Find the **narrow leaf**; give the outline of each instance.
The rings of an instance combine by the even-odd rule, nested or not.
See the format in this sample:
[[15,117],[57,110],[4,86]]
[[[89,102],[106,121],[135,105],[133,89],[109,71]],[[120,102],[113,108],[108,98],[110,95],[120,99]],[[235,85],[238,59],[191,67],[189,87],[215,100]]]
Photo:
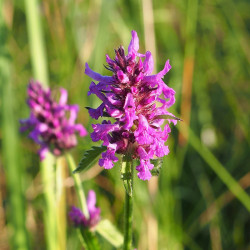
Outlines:
[[86,151],[85,152],[82,159],[81,160],[78,166],[73,172],[74,173],[79,172],[85,170],[86,170],[96,161],[100,154],[106,150],[106,147],[104,146],[96,147],[98,146],[93,146],[90,150]]
[[109,220],[105,219],[105,220],[100,221],[96,228],[96,231],[111,244],[116,248],[121,247],[121,246],[123,243],[123,237],[121,233],[118,230]]
[[182,121],[182,119],[178,118],[173,115],[157,115],[159,116],[155,116],[154,119],[170,119],[180,121]]

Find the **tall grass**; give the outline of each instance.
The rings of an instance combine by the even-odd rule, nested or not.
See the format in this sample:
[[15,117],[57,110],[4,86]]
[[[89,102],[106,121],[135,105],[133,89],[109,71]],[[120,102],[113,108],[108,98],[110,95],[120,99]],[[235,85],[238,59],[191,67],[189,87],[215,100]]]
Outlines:
[[[61,212],[63,206],[65,206],[65,201],[64,203],[60,203],[64,198],[61,196],[65,195],[63,191],[60,197],[56,197],[55,192],[58,188],[62,192],[62,188],[56,184],[60,183],[60,176],[56,175],[55,169],[57,165],[53,156],[50,153],[40,164],[43,188],[44,192],[44,216],[45,232],[47,244],[47,248],[51,250],[56,249],[60,249],[61,246],[65,248],[65,244],[63,244],[65,236],[63,232],[65,231],[65,214]],[[45,48],[43,30],[41,22],[41,17],[39,9],[39,2],[35,0],[31,1],[25,0],[25,9],[27,28],[28,35],[33,75],[36,80],[40,82],[42,86],[47,87],[49,86],[46,52]],[[64,235],[58,235],[57,231],[62,233]],[[63,222],[57,225],[58,220],[59,221]],[[56,219],[60,214],[61,218]],[[56,200],[60,200],[57,203]]]
[[[18,119],[15,115],[15,98],[13,92],[13,85],[11,81],[11,74],[12,68],[9,51],[7,45],[8,30],[7,25],[3,17],[3,1],[0,1],[0,80],[1,84],[0,87],[1,105],[0,103],[1,111],[1,143],[2,149],[1,160],[4,167],[4,173],[6,178],[8,199],[6,207],[6,213],[8,231],[10,237],[11,247],[14,249],[20,249],[24,250],[29,249],[28,235],[27,230],[25,225],[26,211],[25,195],[23,186],[23,182],[25,178],[25,173],[23,167],[20,163],[19,158],[20,160],[19,148],[20,148],[17,123]],[[0,197],[3,197],[2,193]]]

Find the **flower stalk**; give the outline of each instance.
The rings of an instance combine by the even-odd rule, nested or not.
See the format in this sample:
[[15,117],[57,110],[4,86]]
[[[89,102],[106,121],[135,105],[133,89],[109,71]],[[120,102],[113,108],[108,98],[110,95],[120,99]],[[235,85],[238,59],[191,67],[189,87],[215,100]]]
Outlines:
[[[76,193],[77,194],[80,205],[80,207],[84,214],[86,218],[89,218],[89,214],[86,202],[86,199],[82,185],[79,175],[80,174],[74,173],[76,174],[72,174],[72,176],[74,180],[75,185]],[[73,173],[73,172],[76,168],[76,165],[74,160],[71,154],[66,152],[65,155],[65,156],[67,160],[70,172]]]
[[126,250],[131,250],[132,248],[132,232],[133,212],[133,160],[130,154],[130,153],[126,155],[125,155],[123,160],[122,167],[122,177],[125,189],[125,197],[124,218],[124,244],[123,249]]
[[100,247],[96,237],[95,236],[93,232],[92,232],[88,229],[81,227],[80,230],[82,236],[85,242],[85,249],[88,250],[100,250]]
[[88,194],[86,205],[88,212],[89,217],[87,218],[84,214],[81,209],[78,208],[73,206],[70,212],[69,211],[69,216],[75,227],[78,228],[81,234],[80,240],[82,241],[84,249],[89,250],[99,250],[100,248],[97,239],[94,234],[95,228],[99,222],[100,220],[100,213],[101,211],[99,207],[96,207],[96,195],[94,191],[90,190]]
[[55,185],[55,173],[54,164],[55,159],[52,154],[47,154],[46,158],[41,162],[41,173],[43,185],[43,191],[45,204],[44,213],[44,219],[46,236],[47,244],[47,249],[51,250],[56,249],[57,249],[58,241],[56,223],[55,219],[56,215],[55,196],[55,191],[54,193]]
[[66,162],[65,157],[61,156],[56,159],[56,168],[55,172],[56,186],[56,190],[55,194],[56,198],[56,209],[57,225],[58,245],[58,249],[66,249],[66,238],[67,240],[66,234],[67,236],[66,230],[67,226],[66,215],[66,189],[64,184],[67,174]]

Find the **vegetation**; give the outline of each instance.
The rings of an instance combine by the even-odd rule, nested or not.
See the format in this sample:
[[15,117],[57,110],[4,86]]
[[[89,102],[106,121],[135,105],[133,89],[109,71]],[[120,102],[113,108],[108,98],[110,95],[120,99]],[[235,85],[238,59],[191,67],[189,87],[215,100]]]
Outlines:
[[[249,194],[250,176],[249,169],[250,155],[249,110],[250,89],[249,85],[250,69],[249,65],[250,59],[249,34],[250,27],[249,0],[186,0],[178,1],[126,0],[28,1],[0,0],[0,184],[0,249],[46,249],[47,243],[53,248],[54,241],[46,242],[46,238],[53,237],[54,229],[45,223],[44,211],[54,210],[53,206],[45,208],[45,200],[53,200],[50,183],[45,183],[43,177],[54,169],[45,169],[40,163],[37,153],[37,146],[24,134],[19,133],[19,119],[28,117],[29,111],[26,101],[27,96],[26,91],[29,80],[33,78],[57,91],[61,86],[69,91],[69,104],[79,104],[80,108],[78,119],[91,134],[93,121],[89,116],[86,107],[98,107],[98,99],[87,94],[91,79],[84,74],[84,65],[86,60],[94,71],[105,74],[109,73],[103,66],[105,62],[105,54],[114,55],[113,48],[118,48],[122,43],[125,47],[129,44],[131,30],[136,30],[140,39],[140,51],[151,50],[159,72],[169,58],[172,68],[163,81],[176,91],[176,104],[169,110],[182,120],[176,127],[172,126],[172,131],[169,141],[170,154],[163,161],[159,176],[147,182],[134,177],[134,230],[133,241],[138,250],[191,249],[250,249],[249,229],[250,225],[250,199]],[[85,190],[95,189],[102,218],[110,220],[122,232],[123,230],[124,188],[120,175],[120,168],[119,164],[110,170],[104,170],[96,164],[80,174]],[[72,176],[65,167],[64,185],[67,211],[78,202]],[[75,229],[67,217],[59,227],[66,227],[65,246],[69,249],[82,249]],[[90,136],[78,139],[78,145],[72,152],[75,161],[79,163],[87,149],[100,145],[91,141]],[[103,249],[114,249],[111,244],[100,237]]]

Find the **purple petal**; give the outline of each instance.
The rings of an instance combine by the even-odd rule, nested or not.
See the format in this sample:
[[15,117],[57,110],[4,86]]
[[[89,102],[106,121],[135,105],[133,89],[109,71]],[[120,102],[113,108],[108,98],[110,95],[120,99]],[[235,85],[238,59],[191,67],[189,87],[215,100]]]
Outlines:
[[71,220],[74,224],[75,227],[77,227],[83,224],[84,222],[84,216],[82,212],[79,208],[72,206],[70,213],[69,211],[69,216]]
[[118,80],[122,83],[127,83],[129,80],[128,76],[125,74],[124,74],[122,70],[119,70],[117,73]]
[[38,123],[36,127],[36,128],[40,133],[44,132],[48,129],[48,125],[45,123]]
[[97,120],[101,115],[102,118],[103,114],[103,110],[105,106],[105,104],[103,103],[96,109],[90,108],[88,111],[90,116],[95,119]]
[[144,71],[145,75],[148,75],[152,73],[154,68],[154,63],[153,58],[151,52],[147,51],[146,53],[146,57],[143,64]]
[[157,74],[158,77],[163,78],[164,75],[168,73],[168,72],[171,68],[171,66],[169,60],[167,60],[165,64],[164,69]]
[[91,227],[95,226],[100,220],[100,212],[101,212],[100,208],[96,207],[96,195],[94,191],[92,190],[90,190],[88,194],[87,203],[87,205],[90,217],[88,222],[88,226]]
[[140,159],[144,160],[148,160],[149,159],[149,155],[148,154],[142,146],[140,146],[137,148],[137,152],[140,158]]
[[150,171],[152,168],[153,170],[154,165],[149,162],[151,161],[147,160],[141,160],[140,163],[141,164],[137,166],[136,169],[139,173],[137,174],[140,179],[144,180],[148,180],[150,179],[152,175]]
[[44,160],[46,156],[49,151],[49,148],[45,145],[43,146],[39,149],[38,153],[40,157],[40,161],[43,161]]
[[74,128],[77,132],[78,130],[79,135],[82,137],[87,135],[88,134],[87,130],[83,127],[84,126],[80,124],[76,124],[75,126],[74,124]]
[[65,105],[67,103],[68,95],[67,91],[64,89],[62,88],[60,89],[61,95],[59,102],[60,105]]
[[88,63],[85,63],[85,74],[92,78],[94,80],[103,82],[107,83],[111,83],[113,81],[113,77],[111,76],[102,76],[102,75],[97,73],[93,71],[89,68]]
[[128,47],[128,55],[136,55],[138,50],[139,50],[139,39],[137,35],[136,31],[133,30],[131,33],[132,34],[132,38],[130,43]]
[[154,130],[150,129],[147,119],[144,116],[140,114],[139,117],[139,122],[137,130],[134,133],[135,138],[137,142],[141,145],[146,144],[151,144],[153,140],[153,131]]
[[102,153],[102,159],[99,160],[99,165],[104,167],[106,169],[111,169],[113,166],[114,165],[113,162],[117,162],[118,160],[118,159],[115,155],[115,151],[113,150],[107,150],[107,151]]
[[160,144],[155,148],[155,155],[158,157],[162,157],[169,154],[170,151],[169,150],[168,146],[166,146],[163,144],[164,145]]
[[92,81],[89,88],[90,90],[88,94],[95,94],[98,98],[102,100],[105,105],[111,108],[113,108],[113,106],[108,99],[101,91],[99,88],[100,87],[93,82]]
[[130,93],[128,93],[126,97],[124,106],[125,116],[120,120],[124,122],[125,122],[123,128],[127,130],[131,128],[133,125],[134,120],[138,119],[138,116],[135,115],[135,105],[133,97],[134,96]]
[[146,82],[150,82],[155,83],[152,85],[156,85],[154,84],[157,83],[171,68],[171,66],[168,59],[165,64],[164,69],[158,73],[159,74],[146,76],[145,75],[144,79]]
[[94,210],[96,202],[96,195],[94,191],[92,190],[91,189],[88,193],[87,202],[88,209],[89,211]]
[[74,124],[77,117],[78,109],[79,111],[79,106],[77,105],[71,105],[67,107],[69,108],[68,109],[70,112],[70,116],[68,122],[69,125],[73,125]]
[[93,141],[97,141],[102,140],[107,137],[108,133],[109,133],[117,129],[119,129],[119,125],[117,124],[112,124],[108,123],[106,124],[92,124],[92,125],[94,132],[91,133],[91,137]]

